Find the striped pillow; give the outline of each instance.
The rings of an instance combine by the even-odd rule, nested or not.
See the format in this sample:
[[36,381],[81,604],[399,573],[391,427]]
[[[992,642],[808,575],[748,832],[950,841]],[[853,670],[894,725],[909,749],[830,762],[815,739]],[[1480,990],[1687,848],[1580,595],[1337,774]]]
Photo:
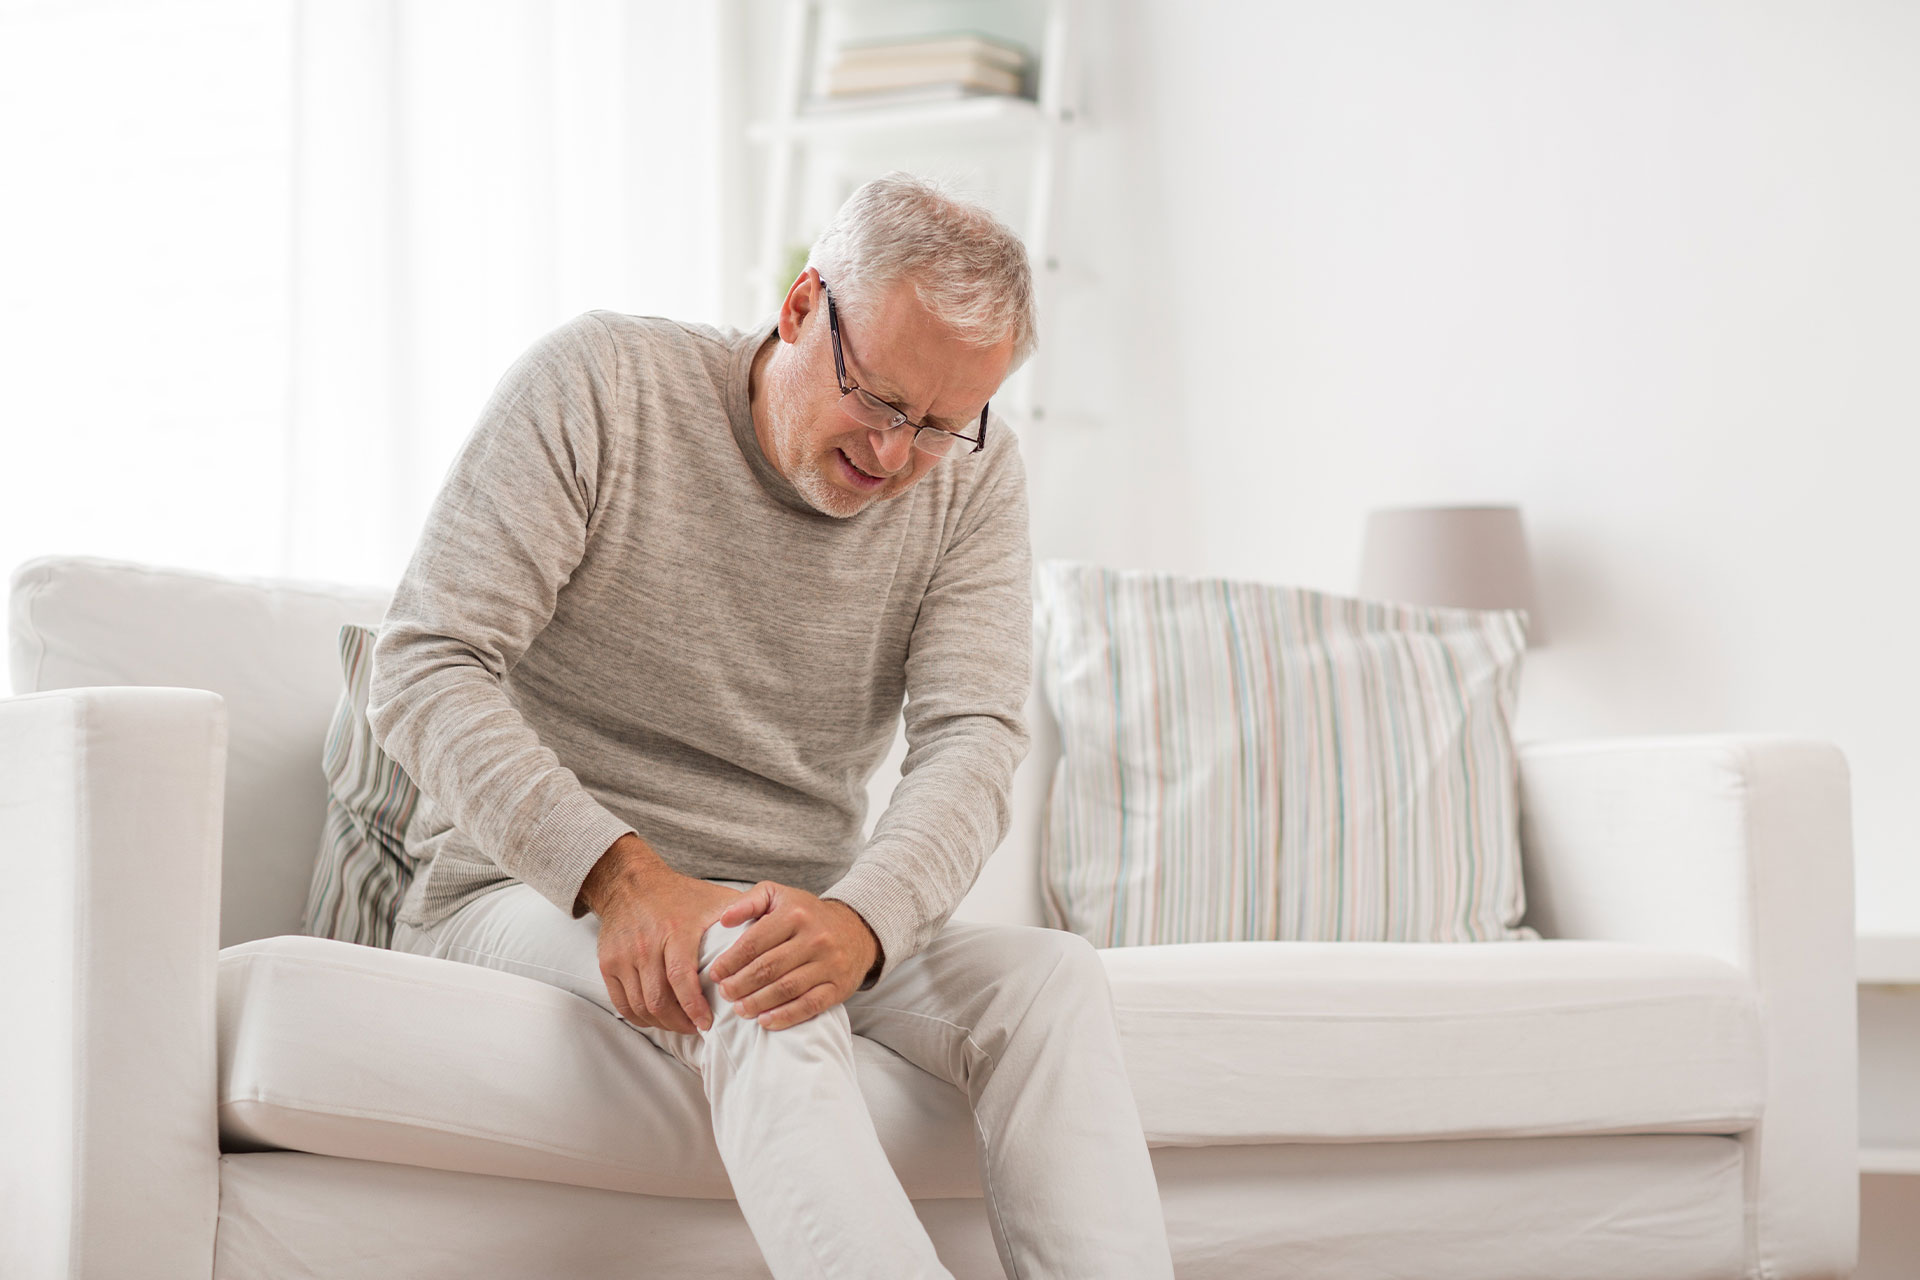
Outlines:
[[1060,726],[1061,745],[1042,842],[1041,872],[1049,922],[1104,946],[1226,940],[1465,942],[1539,940],[1524,915],[1518,828],[1518,761],[1511,733],[1527,615],[1368,601],[1302,589],[1046,561],[1036,568],[1036,620],[1045,696]]
[[324,748],[322,765],[328,788],[327,814],[305,911],[303,933],[381,948],[389,947],[396,908],[415,871],[404,851],[404,834],[420,793],[410,778],[374,741],[366,716],[375,632],[350,623],[340,628],[338,639],[344,682]]

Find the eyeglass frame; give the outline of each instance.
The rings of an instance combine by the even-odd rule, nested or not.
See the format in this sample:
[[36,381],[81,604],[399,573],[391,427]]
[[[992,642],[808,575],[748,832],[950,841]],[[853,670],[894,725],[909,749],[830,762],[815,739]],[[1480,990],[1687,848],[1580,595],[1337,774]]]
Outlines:
[[[920,431],[934,431],[973,444],[972,454],[984,449],[990,400],[983,405],[980,416],[978,439],[928,423],[916,423],[895,405],[847,378],[835,302],[825,279],[815,275],[826,298],[831,339],[837,377],[842,401],[857,391],[875,401],[894,414],[897,420],[885,429],[868,426],[870,430],[896,431],[902,426],[914,426],[916,441]],[[945,458],[950,454],[936,454],[922,450],[937,458]]]

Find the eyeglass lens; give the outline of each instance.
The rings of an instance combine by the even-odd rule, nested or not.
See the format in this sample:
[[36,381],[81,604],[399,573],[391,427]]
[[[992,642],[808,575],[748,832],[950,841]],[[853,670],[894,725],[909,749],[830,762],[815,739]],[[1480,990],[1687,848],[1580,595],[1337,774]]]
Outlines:
[[[856,388],[849,395],[842,397],[842,404],[856,420],[872,429],[885,432],[910,426],[898,412],[860,388]],[[951,452],[957,437],[940,429],[923,426],[914,428],[913,447],[934,456],[946,456]]]

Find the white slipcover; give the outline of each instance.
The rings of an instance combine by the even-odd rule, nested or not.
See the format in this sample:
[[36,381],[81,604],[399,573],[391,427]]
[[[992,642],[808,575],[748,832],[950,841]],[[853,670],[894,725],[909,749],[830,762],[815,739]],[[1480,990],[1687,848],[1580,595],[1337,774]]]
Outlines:
[[[331,644],[339,621],[377,622],[385,596],[371,588],[239,579],[65,556],[20,565],[8,601],[13,697],[0,701],[0,840],[10,891],[0,902],[0,945],[13,980],[0,993],[0,1274],[28,1276],[759,1275],[703,1155],[700,1115],[685,1095],[646,1086],[646,1060],[567,1004],[572,994],[476,966],[287,936],[295,927],[320,823],[319,740],[337,690]],[[1775,735],[1732,734],[1522,746],[1522,834],[1532,923],[1551,943],[1477,944],[1436,956],[1387,944],[1272,944],[1264,954],[1174,948],[1105,952],[1136,1090],[1157,1143],[1154,1155],[1181,1276],[1797,1278],[1846,1276],[1858,1252],[1851,857],[1846,762],[1830,744]],[[950,1101],[868,1053],[861,1074],[883,1138],[962,1274],[981,1275],[985,1227]],[[1017,786],[1018,824],[972,912],[1023,912],[1050,736],[1043,724]],[[542,1065],[565,1083],[543,1130],[500,1126],[482,1141],[437,1122],[466,1099],[468,1113],[523,1118],[537,1101],[511,1087]],[[449,1056],[499,1043],[531,1020],[539,1040],[444,1074]],[[267,1134],[339,1153],[232,1152]],[[436,1075],[448,1106],[438,1113],[409,1087]],[[392,1100],[384,1117],[342,1114],[377,1094]]]

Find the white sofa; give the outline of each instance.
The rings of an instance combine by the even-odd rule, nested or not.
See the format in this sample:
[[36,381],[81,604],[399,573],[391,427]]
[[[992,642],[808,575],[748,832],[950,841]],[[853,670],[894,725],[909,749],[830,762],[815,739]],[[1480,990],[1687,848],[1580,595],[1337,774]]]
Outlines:
[[[323,816],[322,739],[338,693],[337,626],[381,620],[387,592],[325,583],[237,579],[80,556],[20,564],[9,589],[11,698],[0,702],[0,848],[5,854],[0,1276],[37,1277],[765,1277],[718,1160],[698,1078],[572,993],[491,969],[296,935]],[[1846,762],[1830,744],[1776,736],[1726,735],[1524,745],[1521,775],[1529,919],[1547,941],[1472,945],[1238,943],[1103,950],[1182,1280],[1846,1277],[1855,1265],[1857,1221],[1853,889]],[[998,1277],[963,1096],[878,1045],[858,1041],[861,1082],[896,1170],[957,1277]],[[1056,745],[1037,698],[1035,747],[1019,778],[1019,824],[959,914],[1039,924],[1037,823]]]

